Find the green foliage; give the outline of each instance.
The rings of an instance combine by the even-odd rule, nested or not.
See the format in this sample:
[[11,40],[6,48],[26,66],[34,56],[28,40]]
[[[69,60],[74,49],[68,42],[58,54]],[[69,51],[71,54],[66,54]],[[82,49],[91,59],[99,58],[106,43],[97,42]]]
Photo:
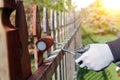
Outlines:
[[[69,11],[70,7],[72,6],[70,2],[72,0],[65,0],[67,1],[63,0],[34,0],[34,3],[41,7],[45,7],[51,9],[58,11]],[[67,7],[69,8],[66,8]]]
[[28,5],[26,6],[33,4],[33,0],[23,0],[24,5]]
[[[47,8],[47,12],[49,15],[51,9],[56,11],[59,12],[67,12],[71,10],[71,9],[75,9],[74,8],[71,4],[71,0],[24,0],[24,3],[25,7],[28,7],[33,5],[36,4],[38,5],[39,14],[42,19],[43,15],[43,9],[44,7]],[[47,16],[49,17],[50,15]]]
[[79,68],[78,75],[77,76],[77,80],[119,80],[120,78],[119,76],[118,78],[118,75],[116,71],[115,72],[116,66],[113,64],[112,63],[109,67],[104,70],[99,72],[94,72],[96,71],[89,70],[85,68]]
[[62,0],[58,0],[57,5],[56,3],[53,7],[54,10],[63,11],[67,11],[67,9],[66,9]]
[[82,69],[84,68],[79,68],[79,73],[78,71],[79,76],[78,74],[78,80],[113,80],[113,78],[111,77],[113,77],[110,71],[107,69],[103,71],[97,72],[89,70],[85,69],[87,68]]
[[105,43],[109,41],[115,40],[117,38],[117,34],[113,33],[115,32],[107,33],[96,33],[96,30],[94,30],[90,28],[87,27],[89,26],[83,26],[82,31],[82,39],[83,45],[87,45],[93,43]]

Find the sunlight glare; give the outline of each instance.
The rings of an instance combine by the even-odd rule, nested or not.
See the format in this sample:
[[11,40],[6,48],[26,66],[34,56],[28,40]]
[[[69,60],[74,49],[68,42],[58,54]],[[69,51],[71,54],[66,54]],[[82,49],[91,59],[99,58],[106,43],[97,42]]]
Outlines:
[[105,8],[117,10],[119,9],[120,11],[120,0],[103,0],[103,5]]
[[72,4],[76,5],[76,10],[81,10],[79,9],[84,8],[88,6],[93,2],[96,0],[72,0]]

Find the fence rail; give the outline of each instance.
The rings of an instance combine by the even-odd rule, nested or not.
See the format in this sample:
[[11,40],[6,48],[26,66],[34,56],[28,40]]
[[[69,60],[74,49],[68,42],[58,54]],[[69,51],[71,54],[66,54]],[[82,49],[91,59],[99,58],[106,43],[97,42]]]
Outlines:
[[[17,0],[14,7],[13,8],[13,3],[9,3],[5,0],[1,0],[4,1],[0,3],[0,4],[4,6],[0,6],[0,36],[1,34],[0,41],[0,60],[3,61],[3,64],[0,64],[0,80],[74,80],[75,66],[73,55],[69,54],[61,49],[61,47],[67,50],[74,51],[74,49],[79,48],[81,45],[80,27],[79,14],[74,11],[66,12],[62,12],[49,9],[45,8],[43,8],[43,18],[40,17],[39,12],[37,5],[32,5],[30,9],[31,9],[30,17],[31,19],[26,21],[26,20],[28,16],[26,18],[27,11],[26,13],[22,1]],[[59,44],[55,44],[50,48],[43,52],[39,51],[36,46],[36,42],[40,40],[40,39],[44,39],[44,37],[48,36],[48,35],[53,37],[56,42],[61,43]],[[33,46],[32,51],[33,49],[33,55],[30,55],[30,52],[31,48],[28,48],[28,39],[31,38],[32,36],[33,42]],[[13,11],[16,11],[15,18],[15,26],[12,25],[10,19],[9,21],[10,16]],[[34,56],[34,64],[35,70],[33,73],[32,70],[31,61],[30,56]],[[12,0],[8,1],[12,2]],[[47,43],[50,44],[51,42]]]
[[[69,69],[65,69],[65,71],[68,70],[68,71],[72,69],[71,67],[69,67],[70,66],[75,66],[75,64],[71,65],[72,63],[71,62],[75,63],[73,61],[74,61],[73,57],[75,57],[71,54],[65,54],[65,52],[63,52],[63,51],[59,49],[59,50],[54,51],[53,55],[54,54],[55,55],[56,53],[56,57],[52,59],[54,60],[46,62],[39,67],[41,68],[37,68],[39,69],[28,79],[33,80],[33,79],[38,80],[50,80],[51,77],[56,70],[58,65],[63,65],[61,64],[60,63],[62,59],[63,61],[63,56],[66,56],[66,60],[68,57],[68,61],[67,59],[65,64],[67,65],[69,66],[68,67],[66,65],[65,68],[70,68]],[[79,29],[79,24],[75,29],[72,34],[67,40],[66,44],[64,44],[63,48],[69,48],[72,43],[73,40],[74,42],[73,38],[74,40],[76,36],[75,36],[77,33]],[[69,79],[70,80],[72,79],[73,80],[73,76],[74,78],[73,74],[74,76],[74,72],[76,70],[73,70],[73,71],[72,73],[71,71],[72,75],[68,75],[68,72],[66,75],[70,76],[68,77],[72,76],[72,78]],[[62,69],[59,70],[62,71]],[[72,48],[74,49],[73,46]],[[74,67],[72,68],[75,69]],[[70,59],[71,61],[69,61]],[[60,80],[62,80],[61,78]],[[65,80],[64,78],[63,80]],[[69,80],[67,79],[65,79],[67,80]]]

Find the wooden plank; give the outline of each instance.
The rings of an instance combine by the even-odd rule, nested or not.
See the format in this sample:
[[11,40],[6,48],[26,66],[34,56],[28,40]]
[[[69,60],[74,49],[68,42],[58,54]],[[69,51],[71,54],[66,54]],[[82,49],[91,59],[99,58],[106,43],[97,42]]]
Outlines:
[[38,6],[37,5],[33,5],[33,9],[32,7],[33,11],[33,16],[32,14],[33,18],[33,22],[32,20],[33,24],[32,22],[33,28],[33,36],[37,37],[37,39],[40,39],[41,38],[42,30],[41,25],[40,21],[41,23],[39,14],[38,10]]
[[3,61],[1,65],[0,66],[0,80],[17,80],[21,79],[22,80],[21,64],[20,57],[20,47],[19,38],[18,31],[15,27],[11,25],[9,18],[10,18],[10,15],[13,10],[8,8],[7,9],[3,9],[3,11],[1,8],[0,21],[0,29],[1,27],[0,32],[1,37],[0,40],[0,49],[2,49],[0,53],[0,60]]
[[41,65],[43,60],[42,59],[43,55],[40,55],[44,53],[39,53],[37,50],[36,46],[36,42],[41,38],[42,30],[40,22],[40,17],[38,11],[38,6],[37,5],[33,5],[33,9],[32,7],[33,11],[33,16],[32,14],[33,18],[33,22],[32,20],[33,24],[32,22],[33,27],[32,25],[33,29],[34,43],[34,52],[35,64],[35,68],[38,69],[39,65]]
[[49,10],[50,9],[46,8],[46,31],[47,35],[51,36],[49,35],[51,35],[51,31],[49,23],[49,13],[50,15]]
[[79,28],[77,33],[76,36],[76,40],[75,44],[76,44],[75,48],[80,48],[82,46],[82,42],[81,39],[82,41],[81,34],[81,28]]
[[[70,56],[69,60],[71,64],[69,65],[70,67],[71,72],[70,73],[70,79],[68,80],[74,80],[75,67],[75,59],[73,58],[74,56],[70,54],[68,55]],[[74,39],[73,39],[69,48],[70,51],[74,52],[75,48],[75,43],[74,45],[75,40],[75,36]],[[71,66],[72,65],[74,66]]]
[[6,36],[5,38],[6,34],[4,31],[3,26],[2,28],[3,24],[2,26],[1,21],[0,19],[0,36],[1,34],[0,39],[0,61],[2,61],[0,65],[0,80],[10,80],[10,76],[9,72],[10,74],[9,69],[8,58],[8,54],[6,53],[8,53],[6,49],[7,49]]
[[0,8],[10,8],[15,9],[16,6],[15,1],[16,0],[0,0]]
[[9,69],[9,65],[8,62],[9,64],[8,59],[8,51],[6,50],[7,48],[7,41],[6,43],[7,40],[6,35],[6,31],[5,33],[4,27],[2,23],[2,9],[0,9],[0,36],[1,34],[0,39],[0,61],[2,61],[2,64],[0,64],[0,80],[10,80],[10,76],[9,72],[10,74]]
[[[61,80],[61,76],[60,76],[60,62],[57,68],[57,80]],[[61,61],[60,61],[61,62]]]
[[24,80],[30,76],[31,75],[31,71],[30,56],[28,50],[28,33],[26,20],[25,15],[24,7],[22,1],[17,1],[16,16],[16,29],[17,27],[19,31],[20,41],[21,42],[19,42],[21,46],[21,50],[20,48],[21,52],[21,60],[22,72],[23,78]]
[[58,65],[63,57],[64,54],[61,50],[58,55],[54,60],[53,62],[47,62],[40,66],[38,69],[28,80],[50,80],[51,79],[54,72],[55,72]]
[[65,72],[66,68],[66,64],[65,66],[66,62],[66,58],[65,60],[66,56],[66,54],[63,58],[63,70],[64,68],[63,75],[63,80],[66,80],[66,70]]
[[63,61],[64,57],[61,61],[60,66],[60,74],[61,78],[60,76],[61,80],[64,80],[64,65]]

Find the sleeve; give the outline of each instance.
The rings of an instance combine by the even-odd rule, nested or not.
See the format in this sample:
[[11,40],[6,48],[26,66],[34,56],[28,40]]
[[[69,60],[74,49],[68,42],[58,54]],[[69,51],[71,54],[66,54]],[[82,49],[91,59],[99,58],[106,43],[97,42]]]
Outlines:
[[112,62],[116,62],[120,61],[120,38],[117,38],[119,39],[109,42],[107,42],[107,43],[110,48],[114,58],[114,61]]

